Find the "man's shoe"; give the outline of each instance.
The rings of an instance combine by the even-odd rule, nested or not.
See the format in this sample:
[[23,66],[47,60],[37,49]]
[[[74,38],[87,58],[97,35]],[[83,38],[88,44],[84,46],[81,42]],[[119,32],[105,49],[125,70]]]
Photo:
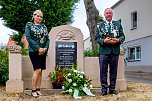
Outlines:
[[107,91],[102,91],[101,94],[103,96],[107,95]]
[[118,93],[114,90],[109,90],[109,94],[116,94]]

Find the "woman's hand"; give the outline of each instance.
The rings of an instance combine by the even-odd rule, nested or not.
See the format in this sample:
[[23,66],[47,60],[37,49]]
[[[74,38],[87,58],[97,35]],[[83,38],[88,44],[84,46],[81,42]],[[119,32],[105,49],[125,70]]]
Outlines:
[[47,50],[47,48],[39,48],[39,50],[37,51],[39,51],[38,55],[43,55]]

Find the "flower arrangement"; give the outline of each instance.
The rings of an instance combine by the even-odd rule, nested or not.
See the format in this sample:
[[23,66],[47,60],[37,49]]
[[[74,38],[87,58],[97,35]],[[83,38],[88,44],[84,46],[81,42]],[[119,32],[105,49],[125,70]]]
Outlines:
[[89,78],[90,77],[85,76],[84,72],[79,70],[78,67],[73,65],[72,68],[73,69],[68,70],[70,71],[64,74],[66,80],[65,81],[62,87],[62,88],[65,92],[69,94],[75,98],[81,98],[80,96],[88,95],[93,96],[95,96],[90,92],[90,88],[92,88],[91,81]]
[[54,69],[54,71],[49,73],[48,77],[49,77],[51,82],[54,89],[61,89],[63,84],[65,80],[64,73],[66,72],[64,68],[63,70],[61,67],[56,66]]

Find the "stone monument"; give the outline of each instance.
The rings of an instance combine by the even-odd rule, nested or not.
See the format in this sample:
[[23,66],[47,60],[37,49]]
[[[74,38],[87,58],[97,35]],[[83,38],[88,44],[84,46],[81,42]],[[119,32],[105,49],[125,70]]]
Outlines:
[[76,64],[77,61],[78,66],[82,71],[84,66],[83,61],[84,61],[83,52],[83,36],[81,31],[80,30],[80,29],[75,28],[69,25],[61,25],[63,26],[53,27],[51,30],[49,34],[50,40],[50,45],[48,53],[47,64],[49,70],[47,70],[48,72],[53,71],[55,66],[66,67],[72,68],[72,64]]
[[[83,35],[80,30],[69,25],[61,25],[63,26],[53,27],[51,30],[49,34],[50,42],[50,46],[48,52],[46,65],[47,69],[43,71],[41,88],[50,88],[51,86],[50,78],[48,78],[48,74],[54,70],[54,67],[58,65],[58,66],[71,68],[72,64],[76,64],[77,61],[77,63],[79,68],[88,76],[89,76],[92,81],[93,88],[94,87],[100,87],[100,72],[99,74],[100,69],[99,64],[98,57],[85,57],[84,59],[83,49],[84,51],[83,39]],[[33,73],[31,61],[30,62],[29,56],[22,56],[21,53],[21,48],[15,45],[16,46],[10,46],[9,51],[9,79],[6,83],[6,92],[13,93],[18,93],[23,92],[25,88],[26,89],[32,88],[32,75]],[[124,77],[124,51],[122,48],[119,60],[118,68],[117,83],[116,85],[117,89],[122,90],[126,90],[127,86],[126,81]]]

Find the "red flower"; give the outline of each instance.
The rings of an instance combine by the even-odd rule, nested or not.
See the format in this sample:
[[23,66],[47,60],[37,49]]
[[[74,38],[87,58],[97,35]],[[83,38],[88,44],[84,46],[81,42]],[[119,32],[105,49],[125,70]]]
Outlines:
[[52,76],[48,75],[49,78]]
[[61,74],[57,77],[60,79],[64,78],[63,77],[63,75]]

